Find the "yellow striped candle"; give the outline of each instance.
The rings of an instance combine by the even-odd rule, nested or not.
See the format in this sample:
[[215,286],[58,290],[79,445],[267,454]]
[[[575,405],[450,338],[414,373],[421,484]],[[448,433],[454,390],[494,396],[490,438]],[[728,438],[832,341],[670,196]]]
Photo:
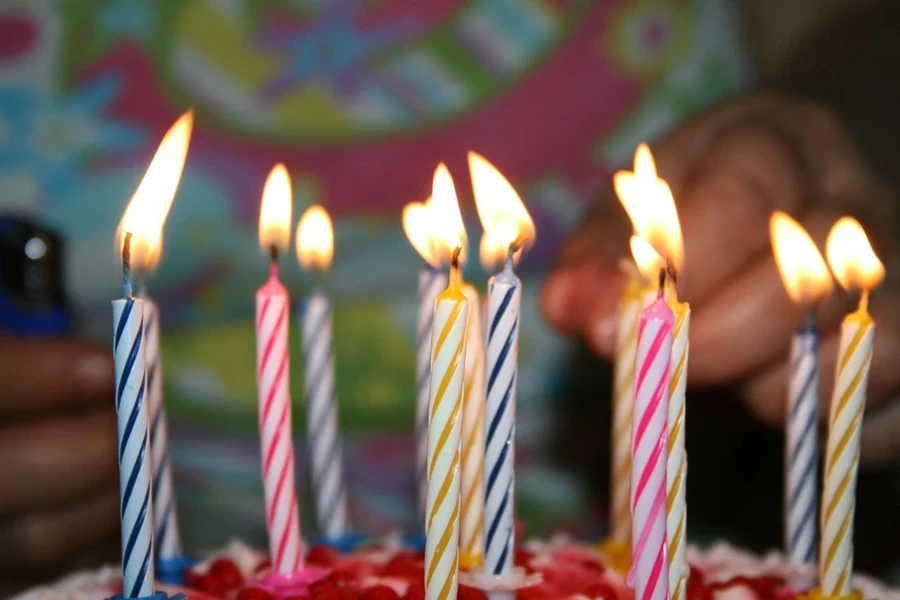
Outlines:
[[461,490],[461,525],[460,542],[461,546],[460,563],[463,569],[482,567],[484,559],[484,508],[485,396],[486,392],[484,347],[479,295],[473,285],[467,284],[462,288],[468,303],[464,382],[461,470],[462,475]]
[[460,458],[461,419],[468,303],[462,289],[458,263],[459,253],[459,249],[454,254],[451,266],[448,288],[435,299],[434,319],[432,332],[431,379],[429,395],[429,423],[427,443],[426,550],[425,556],[426,579],[426,600],[453,600],[457,597],[459,562]]
[[871,364],[875,323],[867,309],[869,290],[877,286],[884,277],[884,267],[875,255],[861,226],[855,220],[845,217],[836,223],[829,234],[826,246],[828,262],[836,279],[846,289],[861,289],[862,293],[859,309],[843,319],[834,389],[831,401],[822,504],[823,510],[821,521],[820,583],[822,595],[833,597],[850,595],[852,591],[851,579],[853,570],[853,525],[862,422],[869,369]]
[[685,449],[685,399],[689,345],[690,305],[677,300],[673,285],[669,304],[675,316],[673,332],[673,347],[670,365],[671,372],[670,399],[668,410],[667,470],[667,535],[669,570],[669,591],[671,600],[685,600],[686,583],[689,571],[686,555],[686,487],[687,459]]

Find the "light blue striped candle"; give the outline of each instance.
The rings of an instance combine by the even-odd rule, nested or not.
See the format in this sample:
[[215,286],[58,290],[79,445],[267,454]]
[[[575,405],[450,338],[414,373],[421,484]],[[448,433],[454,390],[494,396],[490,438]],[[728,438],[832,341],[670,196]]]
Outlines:
[[312,481],[316,505],[317,521],[320,533],[328,538],[335,539],[347,533],[347,501],[341,441],[338,430],[338,414],[335,390],[334,359],[332,344],[332,312],[329,300],[321,291],[315,291],[301,307],[299,318],[301,325],[302,347],[304,355],[305,393],[307,408],[307,436],[312,472]]
[[448,284],[448,274],[427,264],[420,271],[418,282],[417,345],[416,382],[416,413],[415,417],[416,455],[416,473],[417,503],[419,522],[424,527],[428,483],[426,470],[429,396],[429,388],[431,376],[431,348],[434,305],[436,297]]
[[[488,281],[487,375],[485,481],[485,524],[486,530],[484,571],[493,575],[504,575],[513,572],[515,535],[514,526],[514,449],[519,318],[521,299],[521,283],[513,271],[511,254],[503,270]],[[513,598],[515,592],[491,593],[491,599]]]
[[785,547],[789,559],[796,564],[815,564],[817,545],[817,524],[816,513],[819,497],[817,480],[819,459],[817,430],[818,414],[818,334],[815,328],[813,315],[810,313],[806,324],[794,333],[791,347],[785,454]]
[[127,298],[113,301],[114,351],[116,382],[115,406],[117,415],[118,453],[120,472],[120,500],[123,595],[126,599],[150,596],[153,592],[154,572],[153,560],[151,478],[146,378],[143,320],[143,302],[126,294]]

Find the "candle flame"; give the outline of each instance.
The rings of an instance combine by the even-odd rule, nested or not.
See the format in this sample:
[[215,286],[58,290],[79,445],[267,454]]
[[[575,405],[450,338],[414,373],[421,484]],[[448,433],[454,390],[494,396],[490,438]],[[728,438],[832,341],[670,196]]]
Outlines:
[[267,250],[274,246],[281,250],[285,250],[289,244],[292,207],[292,192],[290,176],[285,166],[279,163],[272,169],[265,182],[260,209],[259,230],[259,241],[262,249]]
[[645,281],[654,282],[658,278],[660,270],[665,266],[661,256],[656,251],[645,239],[633,234],[630,239],[630,247],[635,262],[641,275]]
[[468,160],[477,210],[484,232],[480,247],[480,258],[484,268],[493,269],[504,262],[510,250],[511,245],[516,244],[521,248],[516,252],[515,259],[521,254],[521,250],[533,243],[536,234],[534,223],[519,195],[510,183],[496,167],[479,154],[469,151]]
[[777,266],[787,293],[794,303],[802,305],[815,304],[831,290],[833,285],[828,269],[822,256],[811,237],[801,225],[785,213],[777,211],[770,218],[770,236]]
[[137,270],[147,270],[156,266],[161,256],[163,227],[174,199],[184,166],[193,126],[193,109],[186,112],[172,125],[163,138],[144,176],[125,210],[117,231],[117,254],[121,253],[126,232],[131,232],[131,265]]
[[648,146],[642,142],[635,152],[634,171],[619,171],[614,176],[614,185],[616,193],[631,221],[636,234],[645,240],[679,272],[683,265],[684,254],[682,233],[672,193],[667,183],[658,177],[653,156]]
[[826,254],[831,271],[842,287],[848,290],[858,289],[870,290],[878,286],[884,278],[885,272],[883,265],[874,252],[866,234],[859,222],[849,217],[843,217],[837,221],[830,231],[826,243]]
[[461,248],[460,262],[464,262],[467,237],[453,181],[449,171],[443,163],[436,168],[433,180],[432,195],[428,205],[428,215],[432,239],[432,245],[442,263],[449,263],[456,248]]
[[333,256],[334,238],[332,222],[326,210],[321,205],[313,205],[306,210],[299,221],[296,238],[296,252],[299,263],[303,268],[322,271],[330,266]]
[[436,268],[440,266],[441,261],[435,249],[430,231],[431,226],[428,207],[430,198],[424,202],[410,202],[404,208],[402,214],[402,223],[403,229],[411,245],[427,263]]

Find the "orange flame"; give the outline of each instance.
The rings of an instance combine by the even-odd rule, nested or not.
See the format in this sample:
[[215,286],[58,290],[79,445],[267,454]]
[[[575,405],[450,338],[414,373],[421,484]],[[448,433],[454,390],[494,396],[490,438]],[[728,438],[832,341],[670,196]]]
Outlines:
[[262,249],[267,250],[274,246],[283,251],[288,247],[290,236],[290,230],[292,207],[292,192],[290,176],[285,166],[279,162],[271,171],[265,183],[261,202],[259,226],[259,241]]
[[313,205],[306,210],[299,221],[296,238],[296,252],[299,263],[303,268],[322,271],[329,267],[333,259],[334,238],[332,222],[326,210],[321,205]]

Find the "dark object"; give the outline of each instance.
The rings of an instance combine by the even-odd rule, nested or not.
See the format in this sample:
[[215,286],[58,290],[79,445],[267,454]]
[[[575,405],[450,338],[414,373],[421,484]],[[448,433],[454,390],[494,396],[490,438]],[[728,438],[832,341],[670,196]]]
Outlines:
[[16,334],[37,335],[59,335],[70,331],[71,317],[63,286],[63,269],[62,265],[63,247],[60,237],[54,232],[23,219],[11,217],[0,217],[0,328]]

